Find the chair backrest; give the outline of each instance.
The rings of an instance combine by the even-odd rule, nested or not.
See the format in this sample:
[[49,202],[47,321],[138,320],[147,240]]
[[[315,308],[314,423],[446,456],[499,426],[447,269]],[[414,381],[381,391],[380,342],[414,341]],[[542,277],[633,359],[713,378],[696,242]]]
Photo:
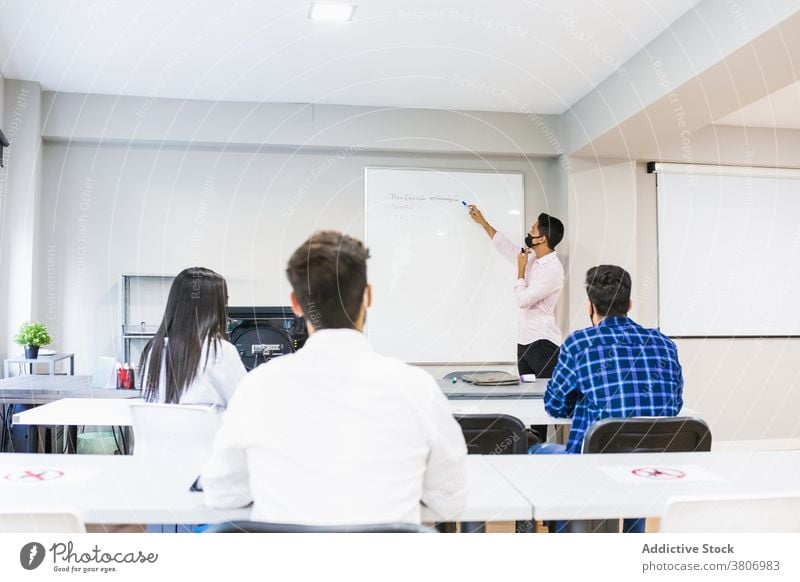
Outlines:
[[69,510],[44,512],[36,510],[29,511],[17,508],[6,510],[0,507],[0,532],[5,533],[85,533],[86,529],[83,521],[76,512]]
[[208,458],[214,438],[221,424],[221,415],[210,407],[193,405],[147,403],[130,403],[130,409],[134,434],[134,456],[152,458],[164,460],[179,459],[200,465]]
[[204,531],[211,533],[435,533],[435,530],[419,524],[400,523],[353,525],[343,525],[321,526],[271,523],[247,521],[234,521],[211,526]]
[[659,531],[669,533],[800,533],[800,492],[791,496],[774,495],[754,496],[686,497],[671,498],[660,520]]
[[623,419],[613,418],[601,420],[595,423],[587,430],[583,445],[583,453],[626,453],[649,452],[681,452],[710,451],[712,438],[708,425],[700,419],[688,417],[637,417]]
[[475,414],[473,415],[455,415],[455,418],[460,425],[468,448],[468,454],[527,454],[528,444],[526,426],[517,418],[509,415],[499,414]]
[[464,371],[457,371],[451,372],[442,377],[443,381],[461,380],[464,375],[470,374],[478,372],[485,373],[489,373],[500,374],[504,372],[497,370],[468,370]]

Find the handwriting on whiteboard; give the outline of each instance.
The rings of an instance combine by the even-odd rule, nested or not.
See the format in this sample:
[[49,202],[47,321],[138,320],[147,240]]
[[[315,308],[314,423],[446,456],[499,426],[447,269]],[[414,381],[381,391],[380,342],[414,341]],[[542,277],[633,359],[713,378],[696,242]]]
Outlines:
[[395,202],[442,202],[460,204],[461,202],[459,198],[451,197],[443,195],[425,195],[401,194],[389,193],[390,201]]
[[444,236],[451,233],[460,232],[464,229],[469,227],[469,221],[465,220],[467,216],[462,207],[461,198],[439,194],[426,195],[389,193],[389,201],[383,204],[383,209],[389,212],[391,222],[395,228],[408,232],[417,232]]

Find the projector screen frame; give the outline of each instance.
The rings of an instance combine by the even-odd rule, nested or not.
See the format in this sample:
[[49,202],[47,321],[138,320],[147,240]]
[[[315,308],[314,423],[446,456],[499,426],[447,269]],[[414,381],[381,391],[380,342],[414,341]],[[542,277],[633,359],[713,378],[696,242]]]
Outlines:
[[[800,179],[800,169],[756,166],[730,166],[706,164],[696,164],[661,162],[650,161],[646,165],[647,174],[655,174],[656,196],[656,240],[660,245],[659,218],[660,206],[658,202],[658,174],[686,174],[734,177]],[[669,337],[675,339],[791,339],[800,338],[800,334],[716,334],[698,335],[670,334]],[[657,246],[656,270],[658,283],[657,288],[657,300],[658,324],[660,329],[662,324],[661,301],[661,283],[662,279],[660,251]]]

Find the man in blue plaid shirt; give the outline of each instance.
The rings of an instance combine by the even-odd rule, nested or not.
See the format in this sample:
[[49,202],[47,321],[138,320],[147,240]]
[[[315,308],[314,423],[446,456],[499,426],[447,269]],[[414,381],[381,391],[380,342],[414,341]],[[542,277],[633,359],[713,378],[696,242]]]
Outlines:
[[[626,316],[630,309],[631,277],[623,268],[611,265],[600,265],[587,271],[586,286],[589,303],[589,313],[593,326],[573,333],[563,342],[557,364],[544,396],[545,409],[552,417],[573,419],[567,446],[550,444],[534,445],[528,452],[535,454],[581,453],[584,437],[588,427],[600,419],[642,416],[677,416],[682,406],[683,378],[675,344],[657,329],[644,328]],[[623,532],[640,533],[645,532],[645,519],[624,519]],[[555,522],[556,531],[562,531],[563,522]]]
[[545,409],[552,417],[573,419],[566,453],[581,453],[585,432],[596,421],[606,418],[622,418],[640,416],[677,416],[682,406],[683,377],[675,344],[657,329],[644,328],[626,316],[630,308],[631,276],[619,266],[601,265],[588,270],[586,283],[592,327],[574,332],[563,343],[557,365],[544,396]]

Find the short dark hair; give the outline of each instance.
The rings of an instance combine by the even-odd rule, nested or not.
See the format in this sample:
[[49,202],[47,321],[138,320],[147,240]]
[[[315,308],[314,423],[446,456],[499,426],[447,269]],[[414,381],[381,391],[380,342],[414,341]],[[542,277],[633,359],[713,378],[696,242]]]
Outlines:
[[619,266],[611,265],[599,265],[588,270],[586,278],[586,288],[588,297],[600,316],[626,316],[630,306],[631,284],[631,277],[629,273]]
[[359,240],[336,231],[317,231],[295,251],[289,260],[286,273],[295,295],[303,311],[305,320],[317,329],[332,328],[354,328],[363,302],[363,296],[367,283],[367,267],[366,262],[369,257],[368,249]]
[[564,225],[560,220],[545,213],[541,213],[538,217],[537,221],[539,228],[539,233],[547,238],[548,247],[552,250],[562,241],[564,234]]

